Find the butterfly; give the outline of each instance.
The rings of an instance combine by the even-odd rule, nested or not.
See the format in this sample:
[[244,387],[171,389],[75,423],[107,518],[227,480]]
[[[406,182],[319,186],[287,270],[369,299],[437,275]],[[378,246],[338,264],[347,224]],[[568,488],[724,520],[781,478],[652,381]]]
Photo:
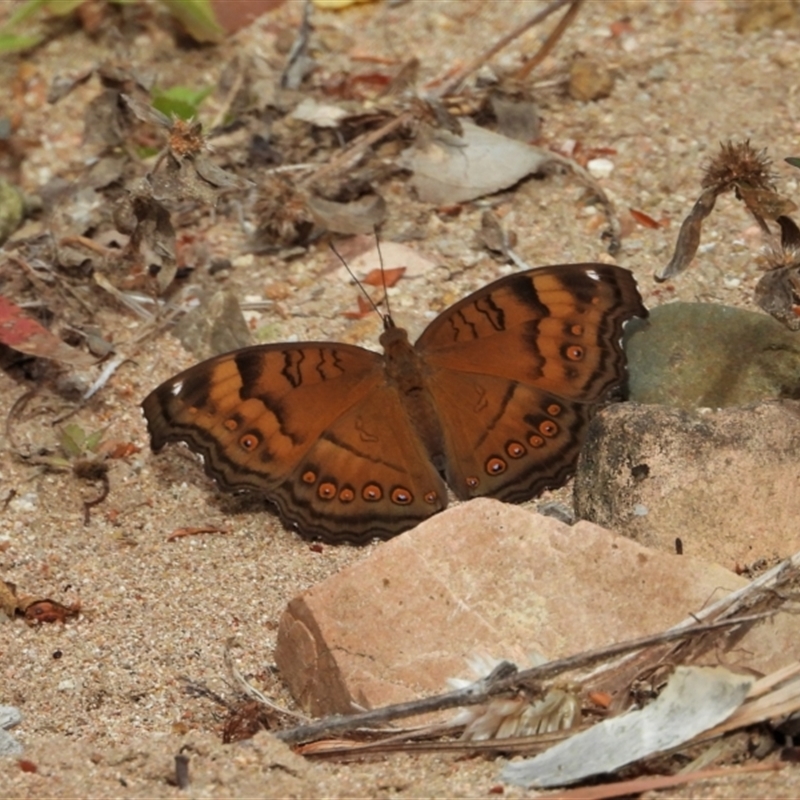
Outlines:
[[461,501],[482,495],[518,503],[564,483],[573,472],[589,421],[599,404],[618,394],[626,379],[626,363],[621,341],[625,322],[648,316],[631,272],[615,266],[590,263],[540,267],[499,278],[448,308],[430,323],[414,345],[388,314],[383,317],[382,354],[339,342],[309,342],[256,345],[214,357],[187,369],[156,388],[142,403],[153,448],[157,453],[167,442],[182,441],[203,457],[206,472],[226,491],[255,490],[274,504],[284,522],[304,536],[334,543],[393,537],[447,507],[446,483]]

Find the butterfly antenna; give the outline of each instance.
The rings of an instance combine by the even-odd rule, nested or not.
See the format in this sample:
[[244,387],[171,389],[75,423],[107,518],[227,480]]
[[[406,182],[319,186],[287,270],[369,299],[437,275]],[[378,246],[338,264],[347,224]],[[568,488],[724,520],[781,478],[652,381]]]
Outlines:
[[355,275],[346,261],[336,248],[332,241],[329,244],[330,248],[341,262],[348,273],[354,281],[376,313],[379,315],[386,326],[386,318],[381,312],[378,307],[364,287],[360,280]]
[[376,248],[378,252],[381,276],[384,294],[384,299],[387,310],[387,316],[390,320],[392,319],[387,285],[386,282],[385,268],[380,245],[380,240],[377,227],[374,227],[374,234],[376,242]]

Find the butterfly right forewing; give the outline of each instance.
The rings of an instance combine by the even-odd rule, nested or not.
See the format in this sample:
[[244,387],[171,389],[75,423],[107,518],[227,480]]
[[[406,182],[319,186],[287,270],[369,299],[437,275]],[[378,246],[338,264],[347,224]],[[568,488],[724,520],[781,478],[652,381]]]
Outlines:
[[416,346],[429,368],[428,388],[434,399],[446,442],[448,482],[459,497],[488,496],[519,502],[562,484],[573,472],[589,421],[597,406],[623,384],[627,372],[621,340],[623,325],[631,316],[647,316],[631,272],[604,264],[576,264],[545,267],[514,274],[490,284],[446,310],[424,331]]

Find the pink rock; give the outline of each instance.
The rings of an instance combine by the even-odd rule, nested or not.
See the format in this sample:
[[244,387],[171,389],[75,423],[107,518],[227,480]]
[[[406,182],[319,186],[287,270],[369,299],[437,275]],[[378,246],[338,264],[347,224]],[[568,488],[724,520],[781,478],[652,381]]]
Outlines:
[[[572,526],[498,501],[479,499],[449,509],[411,531],[381,545],[372,555],[291,600],[280,622],[275,660],[300,706],[315,715],[352,712],[359,707],[375,707],[445,690],[447,677],[468,676],[466,658],[475,652],[515,660],[516,654],[537,651],[551,659],[666,629],[748,581],[715,564],[652,550],[586,521]],[[745,653],[748,665],[764,670],[785,664],[799,648],[798,624],[783,614],[770,629],[756,628],[726,661],[733,665]]]

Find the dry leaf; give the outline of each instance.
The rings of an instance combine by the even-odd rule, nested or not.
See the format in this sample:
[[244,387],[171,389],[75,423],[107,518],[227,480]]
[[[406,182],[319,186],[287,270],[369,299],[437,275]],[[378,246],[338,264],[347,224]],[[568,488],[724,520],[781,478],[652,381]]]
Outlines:
[[547,788],[572,784],[594,775],[607,774],[635,761],[680,745],[728,718],[744,701],[754,681],[752,677],[734,673],[722,667],[692,667],[678,666],[658,698],[640,710],[634,710],[604,721],[556,745],[536,757],[507,765],[501,774],[503,780],[518,786]]
[[356,312],[344,312],[343,314],[344,318],[354,320],[361,319],[369,315],[374,310],[370,304],[359,294],[356,299],[360,310]]
[[781,216],[787,215],[797,209],[797,205],[789,199],[780,195],[769,189],[754,188],[740,184],[737,188],[737,193],[754,216],[774,220]]
[[69,346],[37,322],[26,315],[22,309],[4,297],[0,295],[0,342],[20,352],[33,356],[52,359],[79,368],[89,367],[95,364],[96,360],[90,356]]
[[704,190],[696,202],[692,210],[681,226],[673,255],[666,267],[655,275],[656,280],[663,281],[675,276],[687,268],[696,254],[700,241],[703,220],[710,214],[714,207],[717,195],[717,189],[713,187]]
[[67,619],[78,616],[81,607],[79,602],[67,606],[56,601],[45,599],[26,598],[19,599],[19,607],[24,613],[24,618],[29,625],[58,622],[65,623]]
[[551,154],[541,149],[492,132],[467,121],[462,121],[463,134],[459,136],[437,128],[426,144],[410,148],[402,154],[401,164],[413,172],[412,183],[421,201],[438,204],[466,202],[508,188],[528,175],[539,171],[552,160]]
[[16,584],[0,580],[0,608],[11,620],[15,616],[18,605],[16,594]]
[[396,267],[398,268],[384,269],[379,268],[371,270],[362,280],[362,283],[370,286],[379,287],[385,286],[390,288],[396,285],[406,271],[406,267]]
[[629,211],[634,220],[639,224],[645,227],[653,229],[657,229],[661,227],[661,223],[651,217],[643,212],[629,207]]

